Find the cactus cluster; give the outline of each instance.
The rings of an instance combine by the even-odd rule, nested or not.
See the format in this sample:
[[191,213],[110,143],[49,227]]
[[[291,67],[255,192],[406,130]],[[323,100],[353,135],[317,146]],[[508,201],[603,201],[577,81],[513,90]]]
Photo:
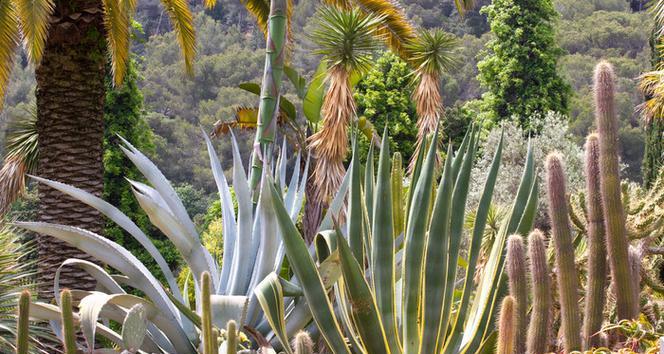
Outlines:
[[[610,266],[613,292],[616,300],[616,311],[618,319],[635,319],[640,310],[638,301],[640,290],[642,252],[630,245],[625,226],[626,220],[623,205],[626,198],[622,198],[617,149],[617,121],[613,105],[614,75],[610,64],[601,61],[596,67],[594,80],[595,88],[595,103],[598,133],[589,135],[585,144],[586,190],[579,200],[578,208],[569,209],[563,158],[559,153],[553,152],[546,157],[545,166],[547,178],[548,209],[555,260],[556,277],[560,307],[560,321],[564,351],[586,350],[602,346],[604,341],[600,333],[603,322],[608,278],[607,262]],[[549,338],[549,326],[550,306],[549,281],[542,234],[537,230],[530,235],[529,244],[533,307],[527,339],[526,351],[521,350],[519,337],[514,342],[515,352],[540,353],[546,352]],[[523,240],[517,235],[510,237],[507,250],[507,270],[514,323],[518,331],[522,332],[524,309],[528,307],[525,288]],[[570,218],[578,229],[587,235],[587,279],[582,323],[579,307],[579,277],[575,262],[575,249]],[[627,214],[631,214],[631,208],[627,207]]]

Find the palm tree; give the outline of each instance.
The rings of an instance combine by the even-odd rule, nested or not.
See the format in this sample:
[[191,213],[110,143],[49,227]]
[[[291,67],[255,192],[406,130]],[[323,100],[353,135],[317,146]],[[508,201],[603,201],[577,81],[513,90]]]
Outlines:
[[356,106],[349,79],[351,75],[364,72],[371,66],[372,54],[380,47],[377,39],[381,37],[377,32],[384,17],[367,14],[356,8],[346,10],[330,7],[324,7],[317,13],[317,27],[311,36],[318,47],[316,54],[322,54],[327,63],[326,80],[330,83],[324,99],[322,109],[323,125],[321,129],[310,137],[310,147],[316,159],[316,166],[312,177],[316,188],[316,200],[325,204],[338,188],[344,176],[343,162],[346,156],[348,148],[347,127],[356,115]]
[[[0,2],[0,102],[4,95],[16,52],[22,43],[30,61],[36,65],[36,92],[38,147],[39,153],[37,174],[43,177],[74,185],[101,196],[103,185],[102,145],[104,124],[103,120],[104,82],[108,55],[115,84],[121,84],[126,70],[130,44],[130,25],[137,1],[105,0],[9,0]],[[38,220],[82,227],[95,232],[102,232],[104,221],[98,212],[44,186],[39,186],[39,202]],[[52,297],[51,286],[55,271],[66,258],[87,258],[84,254],[50,237],[41,236],[37,238],[40,296],[47,299]],[[195,42],[192,15],[185,0],[161,0],[169,15],[181,46],[187,71],[191,72],[195,48]],[[71,268],[62,270],[64,286],[92,290],[96,284],[88,274],[80,270]],[[213,5],[207,0],[206,6]]]
[[428,135],[433,133],[443,113],[443,108],[440,90],[440,75],[454,65],[456,61],[455,52],[458,42],[454,36],[439,29],[433,30],[423,30],[412,40],[406,46],[409,61],[415,72],[416,87],[412,97],[416,105],[416,110],[419,118],[417,123],[418,132],[415,150],[409,166],[412,171],[420,150],[422,149]]

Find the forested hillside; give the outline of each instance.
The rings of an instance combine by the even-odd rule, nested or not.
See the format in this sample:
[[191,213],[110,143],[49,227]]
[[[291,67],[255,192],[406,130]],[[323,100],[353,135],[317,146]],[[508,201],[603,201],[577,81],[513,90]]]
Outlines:
[[[174,33],[169,30],[169,22],[157,0],[141,2],[138,9],[134,48],[139,75],[139,87],[144,97],[144,117],[154,132],[155,160],[169,178],[177,184],[187,183],[207,193],[212,191],[213,183],[201,137],[201,127],[209,133],[216,121],[232,120],[235,107],[256,105],[258,97],[237,87],[240,83],[261,81],[264,57],[264,37],[240,3],[232,0],[224,0],[214,10],[204,11],[201,4],[195,4],[195,18],[198,40],[198,55],[193,78],[184,74],[182,61]],[[591,1],[555,0],[555,7],[560,15],[556,22],[556,41],[563,51],[559,64],[559,74],[569,83],[573,92],[568,111],[569,128],[578,143],[592,128],[593,118],[591,83],[593,66],[601,58],[607,59],[615,65],[618,81],[617,101],[621,124],[621,153],[628,177],[638,182],[643,151],[643,137],[639,115],[634,108],[644,100],[636,88],[635,77],[650,67],[649,18],[644,12],[634,12],[626,0],[595,0]],[[458,36],[461,42],[457,69],[443,76],[442,85],[443,98],[449,118],[463,123],[474,116],[483,90],[478,81],[477,64],[486,53],[484,46],[491,37],[486,17],[478,8],[488,4],[488,0],[478,1],[478,7],[461,18],[455,10],[454,0],[407,0],[403,4],[412,22],[427,28],[440,27]],[[296,1],[293,30],[295,42],[290,64],[305,77],[311,77],[318,64],[316,56],[311,55],[312,45],[308,35],[312,30],[311,17],[316,10],[316,2],[312,0]],[[0,142],[2,142],[8,122],[26,115],[34,98],[34,71],[23,57],[17,64],[0,122]],[[230,144],[228,139],[217,139],[225,168],[229,168]],[[251,135],[241,131],[236,131],[243,145],[243,153],[247,154]],[[361,111],[381,129],[382,124],[375,114],[360,106]],[[286,97],[297,103],[297,96],[292,84],[286,83]],[[406,79],[400,92],[411,92]],[[412,109],[403,109],[404,114],[414,114]]]

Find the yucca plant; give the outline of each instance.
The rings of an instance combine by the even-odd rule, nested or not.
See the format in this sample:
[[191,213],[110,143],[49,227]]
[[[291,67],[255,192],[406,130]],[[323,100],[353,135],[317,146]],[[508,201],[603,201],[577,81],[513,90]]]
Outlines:
[[[320,333],[333,353],[472,353],[481,350],[493,350],[495,339],[493,326],[497,307],[504,291],[504,252],[507,235],[514,233],[528,233],[532,226],[537,202],[537,186],[532,156],[529,152],[518,194],[497,236],[485,267],[485,275],[476,287],[473,279],[502,152],[502,142],[496,153],[468,243],[467,257],[461,257],[465,209],[471,170],[478,144],[478,130],[470,130],[456,156],[449,150],[438,186],[432,194],[437,146],[431,143],[426,154],[414,170],[412,191],[409,198],[405,236],[394,239],[392,220],[393,216],[389,150],[385,133],[380,153],[377,178],[369,169],[369,179],[376,179],[372,199],[363,199],[356,151],[345,180],[350,184],[350,196],[344,187],[334,201],[348,198],[347,223],[344,233],[339,227],[321,232],[317,235],[315,258],[311,256],[279,197],[278,189],[271,189],[273,205],[284,240],[285,250],[297,282],[286,281],[273,272],[255,290],[278,340],[288,354],[288,338],[294,334],[290,324],[282,320],[293,316],[292,295],[303,294]],[[334,288],[334,303],[329,302],[325,285],[330,276],[317,270],[317,262],[339,261],[342,274]],[[458,263],[465,263],[464,277],[457,279]],[[323,221],[323,231],[332,225]],[[462,285],[454,291],[459,281]]]
[[414,167],[417,154],[426,141],[426,137],[433,133],[443,113],[443,109],[440,88],[440,76],[458,61],[454,51],[458,46],[458,42],[454,36],[439,29],[433,30],[421,30],[415,38],[410,41],[406,47],[409,54],[409,61],[415,72],[416,87],[413,93],[413,99],[415,103],[418,116],[418,132],[415,152],[409,166]]
[[[37,181],[94,208],[124,229],[138,241],[156,261],[167,282],[164,288],[139,260],[123,247],[95,233],[75,227],[38,222],[25,222],[15,223],[21,228],[51,236],[68,243],[119,272],[121,277],[114,276],[87,260],[69,259],[58,267],[53,285],[56,298],[60,291],[60,272],[65,267],[78,267],[95,278],[101,291],[90,292],[72,289],[72,294],[82,316],[93,316],[86,325],[90,327],[88,343],[94,344],[94,330],[99,316],[115,320],[122,319],[133,306],[141,304],[147,308],[148,334],[146,344],[155,346],[164,352],[193,353],[200,342],[198,331],[201,321],[201,277],[205,272],[211,276],[211,305],[215,326],[223,329],[229,319],[234,319],[239,326],[246,325],[257,327],[263,322],[257,300],[253,294],[253,289],[269,272],[279,271],[284,252],[275,214],[271,206],[270,193],[262,193],[256,205],[252,201],[248,178],[243,167],[237,143],[233,137],[233,188],[238,208],[236,215],[230,188],[210,140],[205,135],[213,173],[221,197],[223,232],[223,256],[219,264],[201,243],[198,233],[171,185],[152,162],[124,139],[122,149],[151,185],[130,181],[135,196],[153,224],[167,236],[192,272],[194,281],[185,285],[184,290],[178,287],[174,276],[163,257],[145,234],[126,216],[116,208],[97,197],[80,189],[55,181],[32,177]],[[283,191],[279,198],[288,210],[291,220],[295,221],[301,208],[307,174],[296,168],[290,180],[286,179],[287,158],[284,145],[277,164],[264,169],[263,180],[276,179],[276,188]],[[43,303],[35,303],[32,307],[46,319],[58,315],[59,308]],[[121,285],[137,289],[146,295],[145,299],[126,294]],[[197,303],[189,304],[188,297],[184,296],[193,285]],[[300,156],[295,157],[295,166],[300,166]],[[268,183],[262,183],[263,191],[269,190]]]
[[309,147],[316,158],[316,165],[312,176],[316,187],[316,200],[328,204],[332,195],[338,190],[345,173],[343,162],[348,152],[348,127],[356,117],[356,104],[354,99],[350,81],[351,76],[364,72],[370,67],[373,52],[379,48],[378,27],[384,17],[365,14],[357,8],[342,10],[331,7],[324,7],[317,13],[316,20],[317,27],[311,36],[318,47],[316,53],[322,55],[327,64],[326,80],[330,83],[322,107],[323,124],[321,129],[309,138]]

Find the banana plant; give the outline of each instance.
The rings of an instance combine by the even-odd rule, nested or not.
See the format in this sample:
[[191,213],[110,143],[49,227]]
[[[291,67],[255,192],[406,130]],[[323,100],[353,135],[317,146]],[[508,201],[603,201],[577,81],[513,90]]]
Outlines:
[[[81,250],[117,271],[120,275],[110,275],[107,271],[91,262],[79,259],[69,259],[60,266],[53,282],[56,300],[60,292],[60,270],[67,265],[82,268],[97,280],[100,291],[90,293],[72,290],[73,299],[79,302],[79,313],[90,333],[89,342],[93,343],[99,318],[110,318],[120,323],[135,305],[142,304],[146,310],[148,323],[145,344],[157,352],[178,353],[194,353],[200,343],[201,293],[201,274],[210,274],[212,291],[211,304],[215,326],[223,329],[229,320],[234,320],[240,328],[245,325],[256,327],[265,322],[253,290],[267,275],[280,269],[284,254],[284,248],[267,183],[260,184],[263,190],[257,204],[253,203],[248,176],[242,163],[237,142],[233,136],[233,185],[238,209],[236,214],[229,184],[210,140],[204,133],[213,174],[221,198],[223,231],[223,255],[221,260],[216,260],[203,245],[192,221],[170,183],[149,159],[123,138],[122,150],[143,174],[150,185],[130,180],[135,197],[154,225],[167,236],[192,272],[196,303],[190,305],[187,293],[188,282],[183,290],[178,287],[175,276],[148,236],[128,217],[115,207],[95,196],[82,190],[59,182],[31,176],[37,181],[57,190],[94,208],[128,232],[142,245],[157,263],[166,280],[165,286],[133,255],[120,245],[95,233],[69,226],[35,222],[16,222],[17,227],[57,238]],[[286,177],[288,159],[285,143],[274,166],[265,165],[262,180],[277,180],[275,188],[280,190],[279,199],[293,223],[297,219],[302,205],[308,168],[295,168],[289,181]],[[35,307],[44,310],[48,315],[43,319],[50,320],[59,307],[36,302]],[[126,293],[123,287],[135,288],[145,294],[145,299],[134,297]],[[111,340],[121,335],[110,329],[100,334],[109,334]],[[299,154],[294,158],[296,166],[300,166],[301,158]],[[57,323],[53,323],[56,334],[60,332]],[[326,268],[334,267],[331,263]]]
[[[293,306],[288,306],[294,295],[304,295],[296,301],[308,303],[311,315],[320,333],[333,353],[458,353],[491,352],[495,345],[496,332],[493,327],[499,301],[505,293],[504,252],[507,236],[514,233],[527,234],[533,226],[538,194],[532,151],[528,152],[527,160],[518,192],[497,236],[483,270],[484,275],[477,286],[473,281],[478,263],[481,244],[502,154],[502,140],[497,150],[484,189],[472,230],[467,239],[463,229],[471,172],[478,145],[479,129],[471,129],[456,155],[448,151],[440,182],[436,181],[435,174],[437,132],[415,167],[406,215],[405,235],[394,236],[392,219],[397,211],[392,208],[391,164],[387,139],[384,133],[373,194],[369,200],[361,196],[372,183],[366,183],[363,191],[355,151],[349,172],[350,188],[341,190],[337,198],[348,198],[346,228],[325,224],[329,229],[320,232],[315,241],[316,253],[310,253],[288,213],[278,188],[270,188],[271,200],[281,231],[287,256],[297,282],[286,280],[272,272],[255,290],[277,340],[288,354],[288,340],[294,333],[285,319],[292,316]],[[342,273],[334,287],[331,303],[325,286],[325,275],[320,273],[316,260],[339,258]],[[459,273],[458,264],[466,265]],[[461,253],[462,244],[469,248]]]

